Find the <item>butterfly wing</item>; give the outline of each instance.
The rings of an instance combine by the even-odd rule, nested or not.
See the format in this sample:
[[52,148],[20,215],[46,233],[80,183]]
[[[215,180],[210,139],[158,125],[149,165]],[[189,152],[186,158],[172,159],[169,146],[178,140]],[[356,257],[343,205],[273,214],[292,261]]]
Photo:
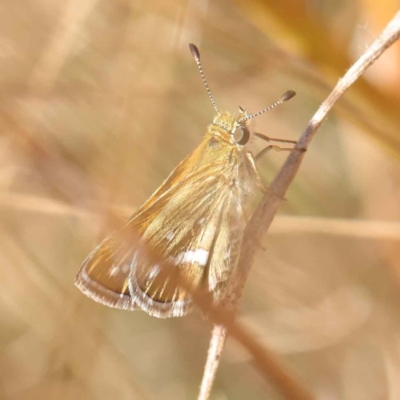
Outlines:
[[[163,184],[150,198],[125,224],[122,228],[103,241],[86,259],[76,279],[76,284],[86,295],[99,302],[112,307],[131,310],[141,309],[154,316],[161,317],[183,316],[191,310],[190,294],[176,283],[181,276],[193,290],[201,285],[213,294],[217,301],[221,296],[237,261],[245,223],[242,207],[245,196],[241,193],[240,186],[232,183],[232,169],[229,162],[205,157],[205,163],[199,155],[208,154],[200,147],[189,156],[174,170]],[[174,268],[164,268],[166,263]]]
[[[226,232],[227,227],[222,228],[229,213],[225,210],[229,194],[220,178],[220,173],[214,176],[208,176],[200,177],[192,182],[188,182],[177,190],[156,202],[140,215],[140,219],[147,220],[146,227],[142,235],[143,242],[152,254],[157,254],[157,259],[165,260],[172,268],[164,269],[158,262],[144,261],[142,256],[136,257],[130,273],[130,292],[139,308],[155,316],[164,317],[184,315],[191,309],[190,294],[177,284],[179,278],[183,278],[193,291],[200,286],[210,291],[216,289],[219,283],[228,278],[227,270],[230,265],[228,253],[230,249]],[[225,255],[225,264],[216,261],[216,255]],[[224,248],[223,254],[218,252]],[[201,192],[201,197],[195,194]]]

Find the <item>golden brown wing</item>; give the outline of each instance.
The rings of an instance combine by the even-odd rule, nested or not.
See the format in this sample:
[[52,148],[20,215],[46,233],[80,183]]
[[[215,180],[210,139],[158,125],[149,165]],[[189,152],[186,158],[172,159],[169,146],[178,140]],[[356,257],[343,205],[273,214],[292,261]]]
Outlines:
[[240,247],[245,222],[242,209],[245,195],[241,192],[240,183],[236,182],[233,175],[238,165],[222,162],[202,164],[198,159],[192,162],[197,150],[179,165],[155,193],[128,221],[122,228],[103,241],[86,259],[76,279],[76,284],[86,295],[99,302],[112,307],[131,310],[139,308],[154,316],[161,317],[183,316],[190,311],[191,303],[189,294],[182,288],[178,286],[176,276],[171,275],[171,268],[163,268],[161,260],[165,260],[193,289],[203,285],[219,299],[235,265]]

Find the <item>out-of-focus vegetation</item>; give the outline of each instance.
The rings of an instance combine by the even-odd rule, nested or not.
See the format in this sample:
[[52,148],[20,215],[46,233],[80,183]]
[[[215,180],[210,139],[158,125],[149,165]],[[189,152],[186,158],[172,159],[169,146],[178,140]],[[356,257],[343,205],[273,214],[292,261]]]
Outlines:
[[[181,319],[159,320],[138,312],[113,311],[86,298],[73,285],[74,277],[87,253],[153,192],[175,165],[198,144],[214,113],[188,49],[189,41],[199,45],[204,68],[219,108],[235,111],[239,104],[254,112],[277,100],[286,89],[297,90],[298,97],[255,121],[257,130],[273,137],[297,139],[315,110],[347,68],[373,40],[397,10],[399,4],[395,0],[325,1],[167,1],[26,0],[22,3],[12,0],[0,2],[0,236],[0,399],[86,399],[195,399],[206,356],[211,325],[197,313]],[[400,399],[399,283],[400,277],[400,46],[396,43],[345,96],[321,128],[265,242],[267,250],[259,256],[245,291],[240,318],[267,346],[279,354],[321,399]],[[247,354],[235,344],[228,341],[212,399],[281,399],[260,377]],[[284,154],[270,154],[258,163],[261,175],[267,183],[284,160]],[[260,150],[263,144],[256,141],[251,145]]]

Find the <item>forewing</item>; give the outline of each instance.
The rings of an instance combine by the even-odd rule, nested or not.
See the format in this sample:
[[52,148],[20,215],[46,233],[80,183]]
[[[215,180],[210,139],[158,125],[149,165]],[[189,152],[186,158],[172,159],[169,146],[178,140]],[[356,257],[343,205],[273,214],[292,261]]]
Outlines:
[[[76,284],[86,295],[99,302],[112,307],[131,310],[139,308],[154,316],[161,317],[183,316],[191,310],[190,294],[177,283],[182,278],[192,291],[201,286],[214,294],[215,301],[221,297],[237,260],[245,222],[242,208],[245,196],[241,189],[242,182],[238,182],[233,175],[238,165],[235,161],[232,165],[225,157],[216,156],[215,139],[207,139],[171,173],[169,177],[141,208],[129,219],[122,228],[103,241],[86,259],[76,279]],[[229,151],[216,154],[225,154],[229,157]]]
[[196,171],[163,192],[158,191],[156,199],[150,197],[147,207],[143,207],[119,230],[106,239],[89,255],[77,277],[76,284],[83,292],[93,299],[109,306],[124,309],[142,309],[152,315],[160,317],[180,316],[186,314],[190,309],[190,297],[177,283],[176,276],[171,275],[171,268],[167,271],[163,269],[163,260],[176,267],[176,272],[195,289],[202,283],[207,286],[209,268],[216,268],[212,274],[219,278],[212,278],[213,283],[222,279],[224,269],[220,266],[221,260],[213,267],[210,260],[215,248],[221,248],[222,237],[226,237],[225,228],[221,229],[221,224],[226,222],[225,212],[221,218],[229,194],[224,173],[216,164],[211,175],[207,168]]

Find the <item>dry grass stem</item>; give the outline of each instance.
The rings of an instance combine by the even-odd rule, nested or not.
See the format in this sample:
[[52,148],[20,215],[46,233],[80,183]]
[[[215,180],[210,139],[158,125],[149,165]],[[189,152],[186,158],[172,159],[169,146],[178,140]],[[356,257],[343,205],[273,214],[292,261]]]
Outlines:
[[[397,222],[378,220],[344,219],[336,218],[311,217],[278,215],[274,220],[274,224],[270,227],[269,234],[296,234],[300,233],[304,234],[309,233],[320,234],[343,237],[352,237],[368,239],[378,239],[400,241],[400,224]],[[91,220],[105,218],[102,214],[91,212],[86,209],[82,210],[73,205],[69,205],[63,202],[51,199],[32,195],[9,193],[3,193],[0,199],[0,205],[5,208],[22,211],[28,211],[62,217],[73,217],[90,219]],[[116,205],[111,207],[109,211],[123,217],[127,217],[133,213],[134,209],[129,206]]]
[[[270,191],[264,195],[247,226],[237,270],[238,272],[229,289],[227,301],[230,307],[237,308],[248,274],[253,263],[259,243],[271,224],[281,202],[284,197],[300,166],[305,153],[294,151],[288,157],[270,186]],[[344,93],[386,49],[400,37],[400,12],[398,12],[386,27],[382,33],[353,65],[338,83],[331,93],[321,105],[310,121],[295,147],[301,149],[307,149],[313,137],[331,109]],[[261,364],[256,358],[254,358],[260,368],[269,368],[270,379],[274,382],[278,390],[289,399],[310,399],[315,398],[302,385],[289,375],[270,352],[261,346],[252,355],[262,356],[265,363]],[[204,392],[210,394],[228,330],[231,335],[235,334],[225,324],[225,329],[214,329],[211,341],[199,399],[204,400],[208,397],[201,397]],[[246,347],[249,351],[251,347]]]

